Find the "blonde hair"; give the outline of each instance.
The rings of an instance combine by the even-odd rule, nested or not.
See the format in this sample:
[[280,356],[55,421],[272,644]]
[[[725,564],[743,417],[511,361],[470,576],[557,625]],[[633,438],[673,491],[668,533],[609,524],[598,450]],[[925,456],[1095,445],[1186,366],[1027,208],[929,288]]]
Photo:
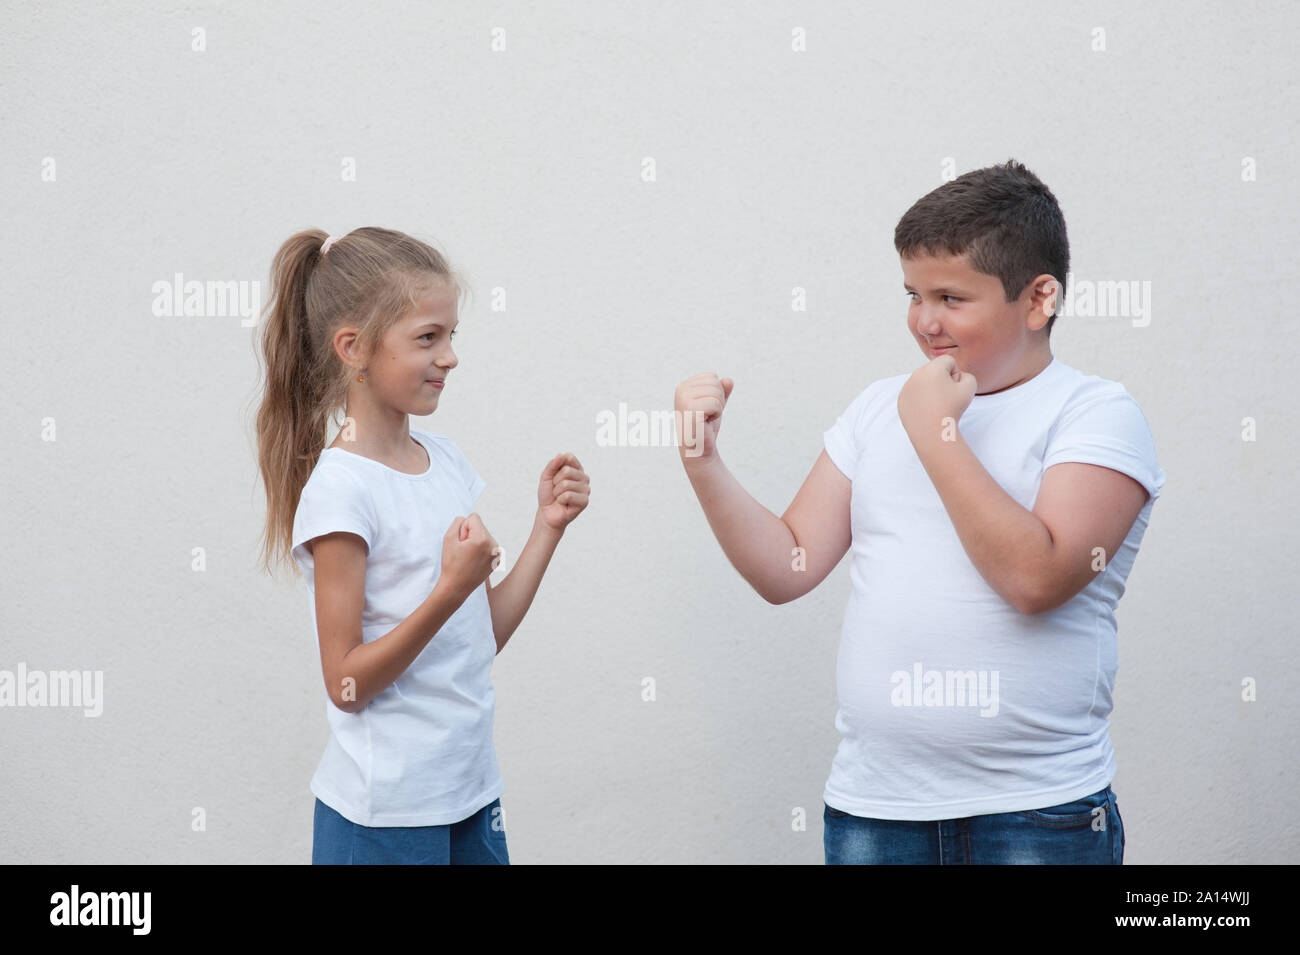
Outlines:
[[357,327],[360,354],[372,356],[387,330],[417,305],[416,295],[436,282],[447,283],[459,297],[467,286],[435,248],[402,232],[365,226],[336,239],[325,254],[320,253],[328,234],[315,228],[291,236],[276,253],[271,268],[272,291],[265,312],[260,349],[265,378],[256,423],[257,454],[268,503],[259,561],[267,573],[280,560],[298,570],[291,556],[293,522],[300,495],[325,446],[330,419],[345,405],[351,370],[333,349],[333,336],[342,325]]

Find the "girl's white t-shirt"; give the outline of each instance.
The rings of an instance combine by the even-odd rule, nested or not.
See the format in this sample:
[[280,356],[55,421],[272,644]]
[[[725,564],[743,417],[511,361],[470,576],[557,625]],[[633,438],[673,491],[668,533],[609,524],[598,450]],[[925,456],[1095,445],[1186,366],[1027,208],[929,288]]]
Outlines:
[[959,420],[960,434],[995,481],[1024,508],[1032,510],[1045,471],[1057,463],[1078,462],[1107,467],[1133,477],[1150,495],[1117,553],[1104,556],[1104,567],[1081,592],[1055,610],[1027,616],[1009,605],[976,570],[898,417],[897,399],[908,374],[880,380],[865,388],[823,437],[828,456],[852,482],[850,594],[844,616],[837,661],[839,744],[823,796],[829,806],[854,815],[899,820],[938,820],[1042,808],[1078,799],[1108,786],[1117,766],[1108,730],[1117,665],[1116,608],[1165,479],[1146,419],[1122,384],[1083,374],[1055,359],[1039,375],[1007,391],[975,396]]
[[[323,802],[354,823],[372,827],[447,825],[467,818],[502,795],[504,787],[493,744],[494,695],[490,675],[496,649],[485,582],[466,599],[399,678],[356,713],[343,712],[325,696],[330,738],[309,788]],[[362,628],[363,642],[371,642],[388,633],[425,601],[440,576],[442,540],[454,518],[469,515],[485,484],[456,444],[443,435],[414,430],[410,433],[428,452],[430,466],[424,474],[408,474],[342,448],[326,448],[306,483],[295,514],[291,549],[306,578],[313,630],[317,636],[313,554],[303,545],[319,535],[342,531],[361,536],[368,548]]]

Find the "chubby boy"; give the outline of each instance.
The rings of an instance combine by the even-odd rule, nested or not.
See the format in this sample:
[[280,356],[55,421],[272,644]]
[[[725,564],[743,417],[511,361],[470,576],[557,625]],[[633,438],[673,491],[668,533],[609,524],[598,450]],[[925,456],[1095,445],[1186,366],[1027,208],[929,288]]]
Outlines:
[[808,594],[851,550],[850,589],[837,656],[839,744],[824,792],[824,847],[827,864],[1122,864],[1125,838],[1114,792],[1115,755],[1108,732],[1117,662],[1116,608],[1165,478],[1142,410],[1121,384],[1081,373],[1052,356],[1049,338],[1070,266],[1066,225],[1055,195],[1031,172],[1015,160],[965,174],[925,195],[906,212],[894,230],[908,304],[907,328],[928,361],[915,371],[870,383],[824,434],[824,449],[784,515],[778,517],[750,496],[723,464],[716,445],[721,418],[735,383],[712,373],[696,375],[676,387],[675,410],[697,422],[696,440],[681,446],[682,463],[711,527],[731,563],[763,598],[778,605]]

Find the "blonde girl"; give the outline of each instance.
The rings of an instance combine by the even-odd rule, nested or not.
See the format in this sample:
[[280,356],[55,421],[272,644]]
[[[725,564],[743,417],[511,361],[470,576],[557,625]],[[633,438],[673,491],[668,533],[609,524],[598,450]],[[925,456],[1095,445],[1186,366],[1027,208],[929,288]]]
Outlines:
[[[589,503],[589,479],[574,454],[557,454],[543,468],[532,534],[509,574],[494,588],[488,580],[500,550],[473,506],[486,484],[456,444],[443,434],[409,428],[408,416],[434,414],[459,362],[451,345],[463,283],[436,249],[401,232],[366,226],[335,239],[316,229],[296,233],[281,246],[272,265],[272,291],[260,344],[266,380],[256,424],[259,464],[268,500],[261,561],[266,570],[291,556],[304,575],[323,674],[330,739],[310,784],[315,801],[313,859],[315,864],[509,864],[500,799],[504,786],[494,751],[492,663],[526,614],[564,529]],[[331,442],[327,430],[341,408],[345,419]]]

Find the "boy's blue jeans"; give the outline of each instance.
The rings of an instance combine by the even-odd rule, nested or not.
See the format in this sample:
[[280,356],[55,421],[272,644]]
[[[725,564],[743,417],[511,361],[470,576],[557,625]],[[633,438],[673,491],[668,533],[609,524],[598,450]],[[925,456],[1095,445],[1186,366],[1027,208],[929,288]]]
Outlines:
[[983,815],[939,821],[902,821],[859,817],[824,806],[824,844],[826,864],[1017,864],[1122,865],[1125,837],[1115,795],[1109,787],[1076,801],[1040,809]]
[[440,864],[485,865],[509,864],[505,833],[497,799],[466,819],[452,824],[418,827],[369,827],[353,823],[317,798],[315,802],[312,863],[330,865],[367,864],[392,865]]

